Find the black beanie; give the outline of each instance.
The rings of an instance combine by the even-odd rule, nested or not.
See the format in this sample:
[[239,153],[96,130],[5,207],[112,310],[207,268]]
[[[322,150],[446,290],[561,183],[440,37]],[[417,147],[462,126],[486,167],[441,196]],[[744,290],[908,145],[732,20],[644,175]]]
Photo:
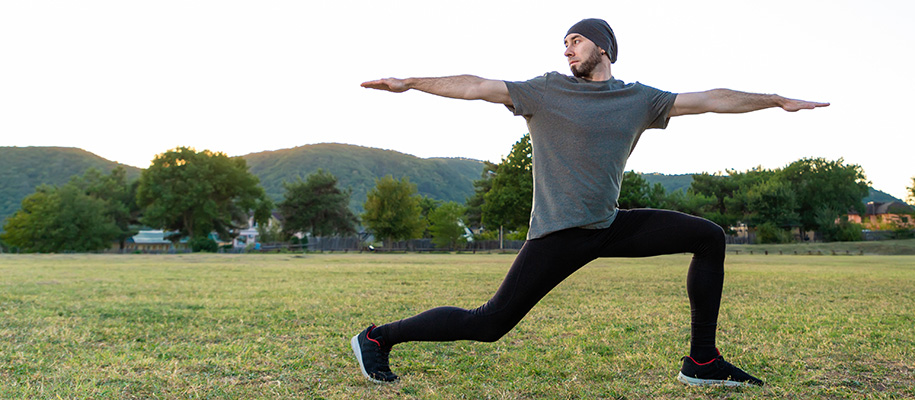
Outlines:
[[614,33],[608,23],[601,19],[595,19],[591,18],[582,20],[571,27],[567,32],[566,36],[573,33],[579,34],[594,42],[597,46],[606,51],[612,64],[617,60],[617,44]]

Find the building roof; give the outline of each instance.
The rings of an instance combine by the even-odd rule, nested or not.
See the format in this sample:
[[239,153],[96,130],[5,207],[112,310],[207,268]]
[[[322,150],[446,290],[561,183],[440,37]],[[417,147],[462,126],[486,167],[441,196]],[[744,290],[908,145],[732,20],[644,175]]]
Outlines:
[[893,201],[891,202],[868,202],[866,205],[866,215],[902,214],[908,214],[915,213],[915,207],[898,201]]
[[[135,235],[127,240],[130,242],[140,244],[173,244],[170,240],[166,239],[166,236],[176,233],[176,231],[172,231],[166,232],[162,230],[141,230]],[[183,236],[179,241],[179,243],[188,243],[188,238]]]
[[135,235],[131,238],[132,242],[139,244],[169,244],[172,242],[165,239],[165,232],[162,230],[142,230]]

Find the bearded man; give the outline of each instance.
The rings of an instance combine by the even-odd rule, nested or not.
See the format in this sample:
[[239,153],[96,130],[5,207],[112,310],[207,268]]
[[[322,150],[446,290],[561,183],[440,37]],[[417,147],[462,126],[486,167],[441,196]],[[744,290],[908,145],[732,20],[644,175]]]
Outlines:
[[761,385],[765,383],[724,360],[716,346],[715,338],[724,275],[725,233],[712,221],[673,211],[649,209],[619,210],[617,201],[626,163],[644,130],[666,128],[671,117],[707,113],[743,113],[774,107],[790,111],[828,106],[829,104],[790,99],[776,95],[748,93],[725,89],[675,94],[638,83],[626,83],[613,77],[610,70],[618,55],[616,38],[608,23],[599,19],[584,19],[570,28],[564,38],[565,52],[573,77],[554,72],[522,82],[493,80],[467,75],[435,78],[381,79],[362,83],[363,87],[400,93],[411,89],[451,98],[486,101],[505,105],[514,115],[524,117],[529,129],[533,153],[534,196],[528,237],[495,295],[482,306],[471,310],[454,307],[438,307],[404,319],[379,326],[371,325],[350,340],[362,373],[374,382],[391,382],[398,378],[389,368],[389,353],[393,345],[413,341],[496,341],[512,329],[544,296],[571,274],[598,257],[645,257],[668,254],[693,253],[686,279],[691,312],[691,334],[689,354],[683,358],[678,380],[687,385]]

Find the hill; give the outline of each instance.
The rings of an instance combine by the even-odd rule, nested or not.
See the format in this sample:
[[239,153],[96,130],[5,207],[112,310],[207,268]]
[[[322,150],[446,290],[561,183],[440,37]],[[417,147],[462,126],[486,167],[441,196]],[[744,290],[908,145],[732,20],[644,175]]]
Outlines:
[[664,187],[667,192],[671,192],[679,190],[685,193],[689,188],[693,179],[691,174],[681,174],[669,175],[658,173],[639,173],[640,176],[647,181],[650,186],[654,186],[656,183],[660,183]]
[[81,149],[61,147],[0,147],[0,230],[2,230],[2,221],[19,209],[22,199],[34,192],[35,188],[42,184],[60,185],[69,181],[72,176],[84,174],[87,169],[94,168],[107,172],[119,165],[126,168],[129,180],[139,178],[141,169],[113,162]]
[[877,190],[873,188],[869,188],[869,194],[863,201],[865,204],[872,201],[877,202],[891,202],[895,201],[904,203],[904,201],[884,192]]
[[[320,168],[330,172],[338,177],[340,188],[352,188],[351,209],[361,213],[368,191],[375,185],[375,179],[389,174],[398,179],[405,176],[416,185],[419,193],[437,200],[464,202],[473,192],[472,182],[481,176],[483,165],[482,161],[454,158],[438,158],[424,159],[394,151],[341,144],[316,144],[287,149],[254,153],[242,156],[248,164],[252,173],[259,177],[267,193],[275,200],[281,200],[284,192],[283,181],[292,182],[299,178],[303,179]],[[119,164],[77,148],[49,147],[0,147],[0,222],[20,208],[22,199],[33,192],[41,184],[59,185],[93,167],[107,172]],[[143,170],[125,165],[130,179],[137,179]]]
[[293,182],[299,178],[303,180],[320,168],[337,176],[339,188],[352,188],[351,209],[361,213],[368,191],[375,186],[375,179],[391,174],[396,179],[406,177],[416,185],[419,193],[434,199],[462,203],[473,194],[472,182],[480,178],[483,167],[482,161],[456,158],[436,158],[424,159],[394,151],[342,144],[325,143],[273,151],[254,153],[242,156],[247,162],[251,172],[260,178],[262,185],[269,196],[278,202],[284,194],[283,182]]

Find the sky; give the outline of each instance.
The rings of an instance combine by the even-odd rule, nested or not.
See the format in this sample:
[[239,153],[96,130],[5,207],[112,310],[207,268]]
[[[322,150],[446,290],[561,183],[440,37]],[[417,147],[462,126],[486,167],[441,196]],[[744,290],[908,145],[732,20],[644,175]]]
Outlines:
[[484,102],[445,99],[414,91],[396,94],[361,88],[359,83],[377,78],[468,74],[518,82],[553,71],[569,74],[561,43],[569,26],[584,18],[604,18],[613,27],[619,43],[619,58],[612,71],[615,78],[678,93],[724,88],[832,103],[830,107],[793,113],[772,109],[737,115],[708,114],[673,118],[667,129],[646,131],[629,161],[629,170],[675,174],[782,167],[803,157],[821,157],[861,165],[874,187],[904,200],[915,173],[915,138],[909,117],[915,80],[912,51],[915,47],[915,1],[772,0],[765,2],[707,1],[473,1],[455,2],[353,0],[344,2],[199,0],[126,1],[122,0],[0,1],[0,146],[58,146],[82,148],[107,159],[144,168],[159,154],[180,145],[223,152],[231,156],[329,142],[388,149],[421,157],[461,157],[498,162],[527,130],[523,118],[513,116],[504,106]]

